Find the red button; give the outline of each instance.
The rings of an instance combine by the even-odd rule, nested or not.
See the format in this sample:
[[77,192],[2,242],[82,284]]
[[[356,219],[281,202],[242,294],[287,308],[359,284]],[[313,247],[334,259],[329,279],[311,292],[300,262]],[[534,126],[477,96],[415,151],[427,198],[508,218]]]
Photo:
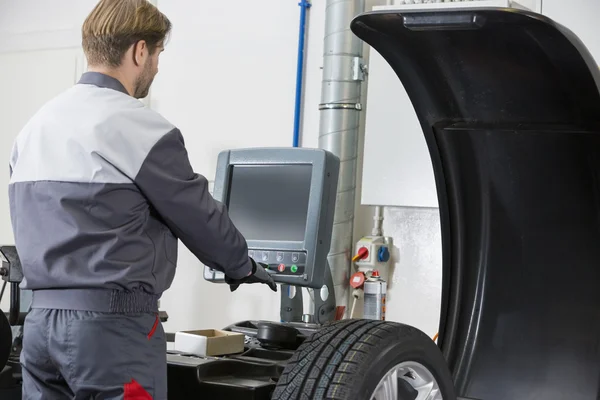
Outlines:
[[278,269],[279,272],[283,272],[285,269],[285,265],[283,264],[279,264]]

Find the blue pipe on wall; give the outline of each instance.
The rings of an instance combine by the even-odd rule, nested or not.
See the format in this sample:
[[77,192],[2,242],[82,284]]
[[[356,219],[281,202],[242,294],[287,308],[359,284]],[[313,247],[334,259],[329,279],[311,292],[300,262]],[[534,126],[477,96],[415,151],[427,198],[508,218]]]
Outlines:
[[296,86],[295,105],[294,126],[293,141],[293,147],[298,147],[299,143],[300,129],[300,124],[302,105],[303,79],[304,71],[304,60],[305,44],[307,12],[311,5],[310,0],[301,0],[298,4],[301,8],[300,19],[297,66]]

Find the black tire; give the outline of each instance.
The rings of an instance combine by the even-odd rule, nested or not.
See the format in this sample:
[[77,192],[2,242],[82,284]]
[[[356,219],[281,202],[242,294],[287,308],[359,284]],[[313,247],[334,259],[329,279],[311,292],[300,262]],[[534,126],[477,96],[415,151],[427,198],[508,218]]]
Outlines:
[[12,346],[12,331],[7,318],[3,311],[0,308],[0,371],[5,367],[9,358]]
[[323,399],[340,400],[369,400],[377,385],[386,373],[397,364],[406,361],[418,362],[429,370],[436,380],[444,400],[455,400],[456,396],[450,372],[438,347],[429,337],[416,328],[398,323],[367,320],[344,320],[325,327],[304,342],[294,354],[280,377],[273,395],[272,400],[319,400]]

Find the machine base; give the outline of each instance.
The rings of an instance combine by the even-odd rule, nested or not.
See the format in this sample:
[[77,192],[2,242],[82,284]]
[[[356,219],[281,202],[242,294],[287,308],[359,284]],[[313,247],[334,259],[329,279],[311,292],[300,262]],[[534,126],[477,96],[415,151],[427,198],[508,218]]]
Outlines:
[[0,399],[5,400],[21,400],[22,396],[22,386],[20,368],[18,364],[15,368],[14,362],[9,361],[9,365],[5,366],[0,372]]
[[168,371],[168,397],[173,400],[180,399],[197,399],[214,398],[248,400],[270,400],[276,384],[288,361],[294,353],[296,349],[273,348],[261,343],[257,338],[260,325],[281,325],[294,328],[298,331],[296,348],[309,336],[319,330],[321,326],[316,324],[292,323],[284,323],[280,324],[263,321],[244,321],[225,328],[225,330],[246,334],[246,340],[244,352],[239,354],[222,357],[201,357],[169,351],[167,355]]

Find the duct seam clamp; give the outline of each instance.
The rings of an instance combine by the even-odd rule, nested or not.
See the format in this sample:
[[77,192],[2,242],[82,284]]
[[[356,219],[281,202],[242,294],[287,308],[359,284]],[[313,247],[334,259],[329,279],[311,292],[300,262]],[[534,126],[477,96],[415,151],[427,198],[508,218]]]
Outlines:
[[360,103],[329,103],[325,104],[319,104],[319,110],[332,110],[339,109],[356,110],[361,111],[362,109],[362,104]]
[[367,72],[367,67],[364,63],[362,58],[360,57],[354,57],[352,62],[353,76],[353,80],[358,81],[363,81],[365,80],[365,76]]

